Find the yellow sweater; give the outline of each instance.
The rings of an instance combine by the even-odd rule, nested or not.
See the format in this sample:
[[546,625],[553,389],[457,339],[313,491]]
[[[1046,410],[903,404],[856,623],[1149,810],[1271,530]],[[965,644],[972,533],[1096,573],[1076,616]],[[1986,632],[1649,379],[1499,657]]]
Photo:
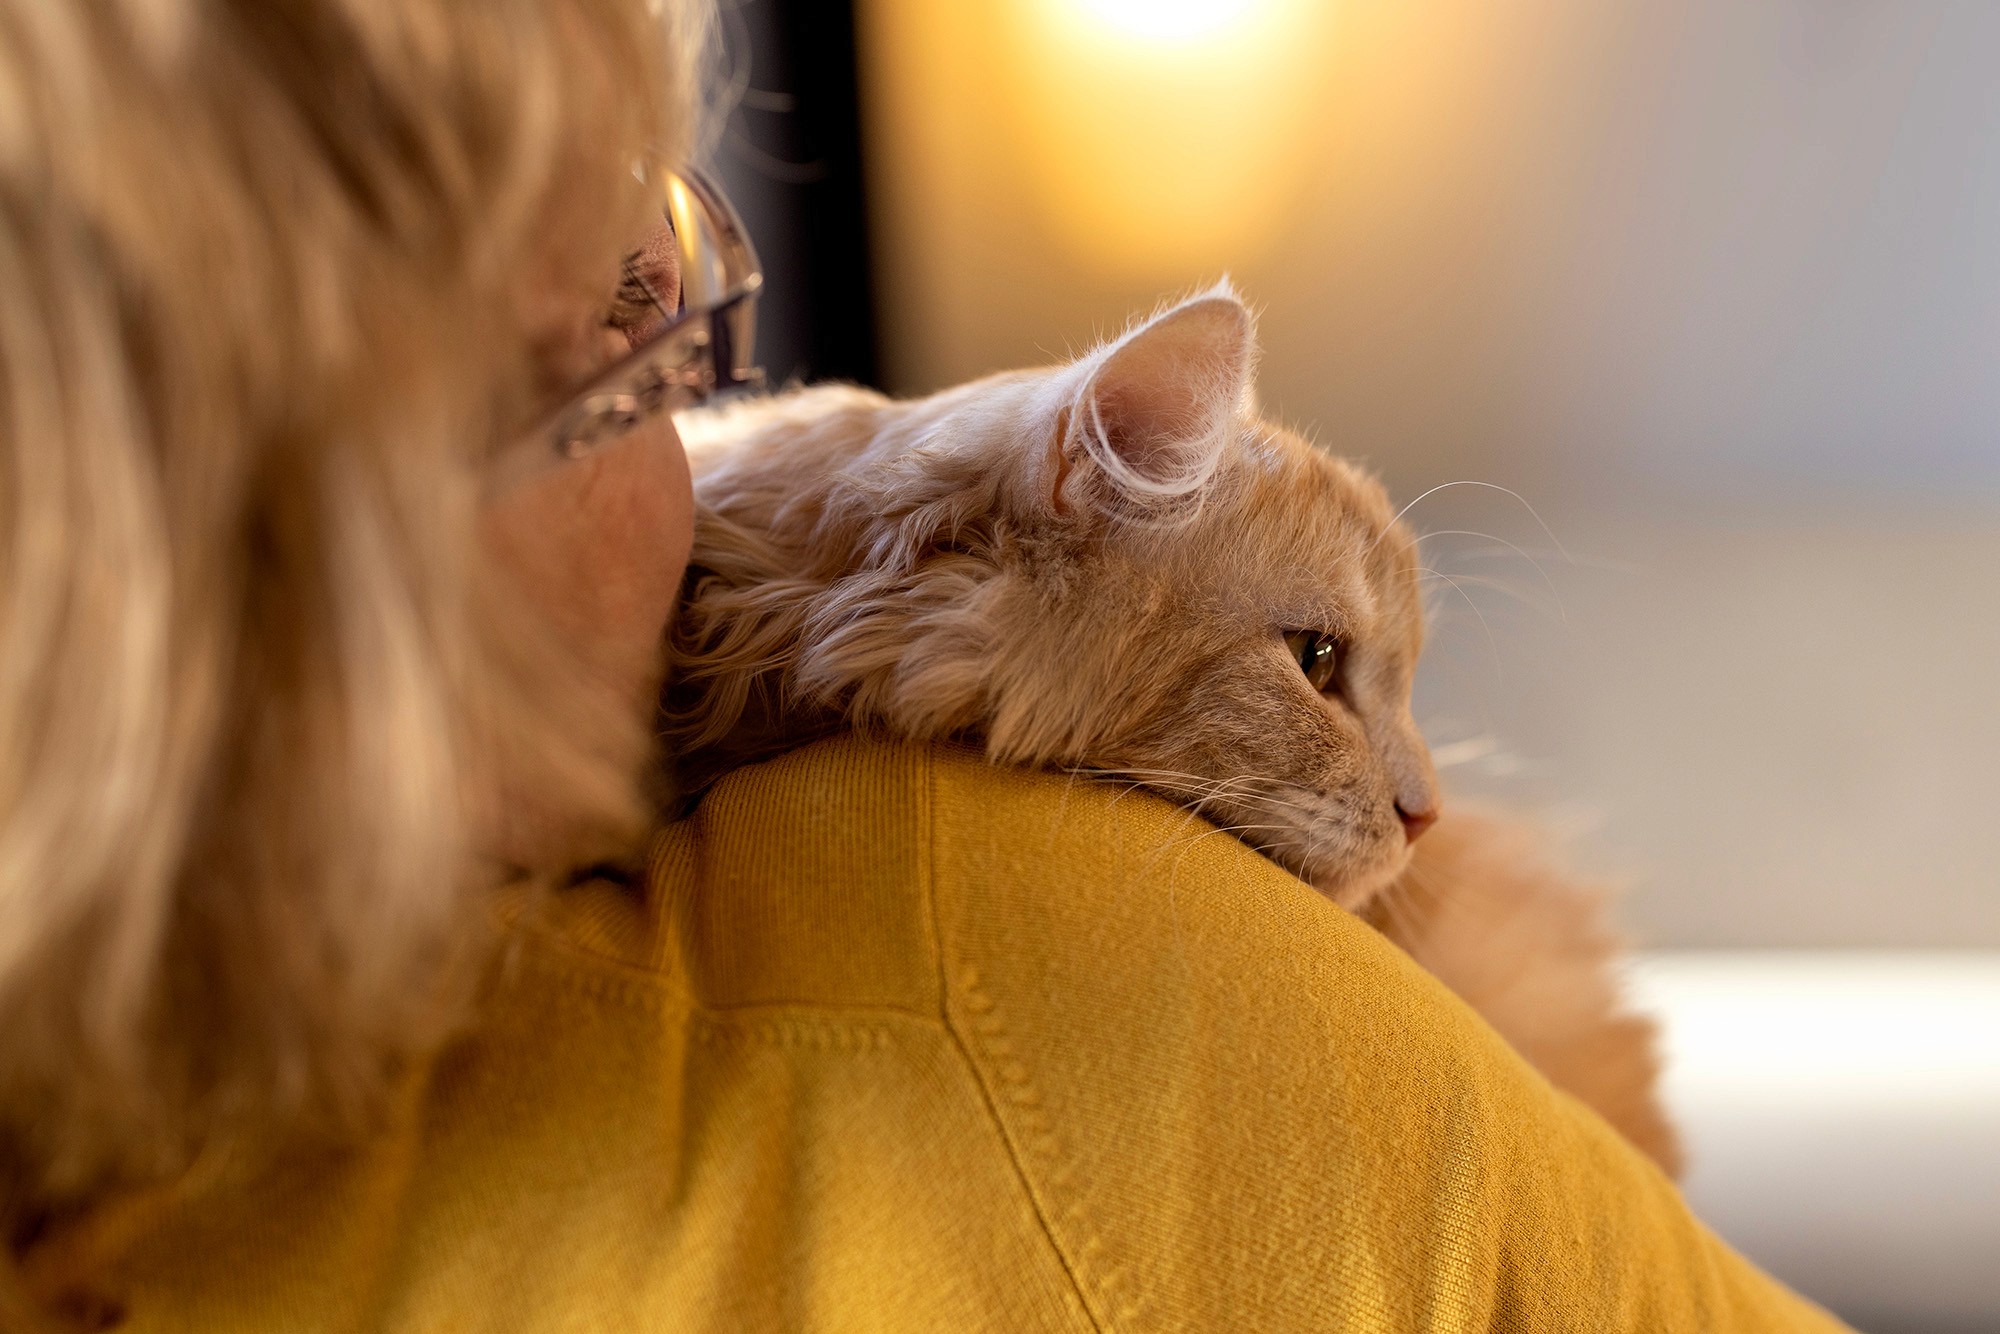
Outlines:
[[838,740],[734,776],[657,841],[647,894],[587,885],[516,925],[475,1033],[438,1057],[396,1129],[365,1149],[226,1184],[222,1176],[56,1244],[42,1265],[95,1273],[134,1331],[591,1330],[725,1331],[1360,1330],[1678,1331],[1831,1330],[1839,1326],[1753,1269],[1690,1218],[1672,1185],[1578,1104],[1553,1091],[1459,1003],[1372,932],[1236,841],[1145,795],[985,766],[967,753]]

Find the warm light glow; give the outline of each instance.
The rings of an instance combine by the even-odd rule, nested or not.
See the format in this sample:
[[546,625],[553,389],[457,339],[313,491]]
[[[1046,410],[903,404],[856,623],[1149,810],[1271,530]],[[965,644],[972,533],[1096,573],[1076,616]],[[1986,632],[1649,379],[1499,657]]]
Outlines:
[[1213,276],[1255,255],[1293,198],[1321,9],[1307,0],[1016,0],[1019,20],[1007,87],[1015,104],[1010,120],[1021,135],[1035,203],[1076,255],[1100,269],[1167,287]]
[[1132,35],[1161,40],[1183,41],[1213,35],[1229,27],[1255,18],[1257,10],[1271,8],[1271,0],[1071,0],[1071,7],[1107,26]]
[[[1521,107],[1519,76],[1496,86],[1492,55],[1507,40],[1532,47],[1532,34],[1505,5],[1455,0],[1447,7],[1309,0],[860,0],[856,7],[887,373],[900,389],[927,390],[1007,366],[1044,362],[1112,328],[1123,315],[1230,273],[1267,302],[1289,295],[1301,317],[1272,350],[1310,367],[1338,328],[1358,331],[1363,343],[1346,342],[1349,368],[1376,355],[1421,406],[1434,349],[1374,332],[1386,324],[1436,319],[1470,301],[1463,258],[1490,242],[1491,220],[1453,207],[1515,170],[1491,151],[1496,109]],[[1349,383],[1372,384],[1371,373],[1348,368]]]

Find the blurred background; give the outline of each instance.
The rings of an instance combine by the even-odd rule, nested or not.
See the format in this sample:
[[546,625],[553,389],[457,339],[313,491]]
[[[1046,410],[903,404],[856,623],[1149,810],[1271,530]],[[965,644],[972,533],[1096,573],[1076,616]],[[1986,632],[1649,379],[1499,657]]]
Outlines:
[[1637,985],[1668,1016],[1677,1098],[1697,1155],[1689,1197],[1738,1244],[1869,1330],[2000,1330],[2000,673],[2000,202],[2000,5],[1919,0],[1621,0],[735,0],[730,44],[742,91],[719,154],[772,271],[764,353],[776,377],[856,379],[909,395],[1080,349],[1161,300],[1230,274],[1261,311],[1265,410],[1380,472],[1419,530],[1439,592],[1417,709],[1455,791],[1537,809],[1574,839],[1582,863],[1628,887],[1623,918],[1649,953]]

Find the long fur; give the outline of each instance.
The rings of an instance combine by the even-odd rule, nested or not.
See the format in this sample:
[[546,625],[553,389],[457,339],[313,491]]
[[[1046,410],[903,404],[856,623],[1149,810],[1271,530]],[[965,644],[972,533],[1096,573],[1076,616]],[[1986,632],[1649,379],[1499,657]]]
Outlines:
[[1470,1004],[1550,1081],[1592,1107],[1672,1176],[1684,1163],[1678,1138],[1656,1096],[1659,1064],[1652,1021],[1623,1007],[1619,981],[1624,942],[1607,920],[1608,891],[1578,880],[1553,862],[1544,839],[1528,826],[1489,813],[1453,811],[1417,844],[1410,869],[1366,908],[1364,916]]
[[[1408,713],[1409,688],[1423,634],[1413,544],[1375,481],[1251,412],[1254,331],[1250,314],[1226,285],[1165,308],[1068,366],[1002,375],[909,403],[846,386],[809,390],[682,419],[696,477],[697,533],[683,607],[672,632],[664,727],[684,791],[696,793],[719,772],[850,725],[904,738],[975,737],[998,762],[1081,769],[1143,785],[1206,815],[1350,908],[1377,909],[1378,924],[1482,1011],[1550,1076],[1595,1105],[1666,1166],[1677,1159],[1654,1096],[1650,1026],[1620,1012],[1599,900],[1521,855],[1501,829],[1449,816],[1413,858],[1404,817],[1436,810],[1430,759]],[[1284,644],[1286,630],[1326,631],[1346,654],[1336,691],[1317,695]],[[1493,958],[1469,941],[1492,938]]]

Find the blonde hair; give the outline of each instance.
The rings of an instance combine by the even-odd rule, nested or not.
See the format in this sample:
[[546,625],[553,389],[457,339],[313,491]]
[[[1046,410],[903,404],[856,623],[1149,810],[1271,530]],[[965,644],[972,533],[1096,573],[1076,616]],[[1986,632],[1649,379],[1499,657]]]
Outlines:
[[617,838],[633,832],[645,724],[594,698],[553,636],[510,608],[475,542],[481,460],[528,409],[536,378],[523,294],[605,278],[639,219],[632,162],[688,152],[709,28],[704,6],[627,0],[0,0],[0,1034],[0,1218],[18,1235],[37,1215],[173,1169],[203,1147],[285,1125],[347,1127],[365,1119],[402,1061],[443,1032],[465,992],[486,916],[467,894],[496,875],[478,857],[502,832],[502,773],[539,775],[537,823]]

